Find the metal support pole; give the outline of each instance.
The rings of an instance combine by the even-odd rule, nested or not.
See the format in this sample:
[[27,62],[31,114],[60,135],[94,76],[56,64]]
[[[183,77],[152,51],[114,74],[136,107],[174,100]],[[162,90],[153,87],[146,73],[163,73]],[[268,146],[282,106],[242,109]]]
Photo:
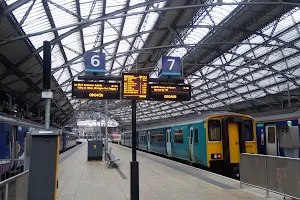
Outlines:
[[4,200],[9,200],[8,196],[9,198],[9,183],[10,182],[6,183],[5,188],[5,195]]
[[107,155],[108,147],[108,113],[107,100],[105,100],[105,161],[109,160],[108,159]]
[[51,99],[53,95],[53,93],[51,96],[51,43],[48,41],[44,41],[43,46],[43,89],[44,95],[42,92],[42,98],[46,98],[45,101],[45,129],[48,130],[50,126],[50,113]]
[[270,198],[269,194],[269,190],[268,187],[269,189],[268,184],[268,170],[267,172],[268,167],[267,167],[268,165],[267,161],[267,157],[265,157],[265,162],[266,176],[266,197],[264,198]]
[[288,103],[289,109],[291,106],[291,102],[290,93],[289,82],[287,82],[288,94]]
[[[46,100],[45,105],[45,129],[48,130],[50,126],[50,113],[51,99],[46,99],[45,102]],[[47,90],[50,91],[52,90]]]
[[132,100],[132,160],[130,164],[131,164],[131,186],[131,200],[139,200],[139,164],[136,160],[136,119],[136,100]]
[[102,120],[100,116],[100,123],[99,121],[100,125],[100,134],[99,132],[100,135],[101,140],[103,138],[102,135],[102,131],[101,120]]

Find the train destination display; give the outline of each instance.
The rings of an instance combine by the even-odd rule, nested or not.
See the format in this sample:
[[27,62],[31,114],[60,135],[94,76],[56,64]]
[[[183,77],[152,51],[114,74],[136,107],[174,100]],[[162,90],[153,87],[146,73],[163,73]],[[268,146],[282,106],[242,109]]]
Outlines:
[[123,87],[122,91],[122,95],[123,99],[140,100],[146,100],[148,97],[148,74],[128,73],[123,73],[122,78]]
[[152,100],[158,100],[156,101],[163,100],[182,101],[189,101],[191,98],[191,86],[189,85],[182,85],[162,84],[151,84],[149,85],[150,89],[149,94],[149,99]]
[[120,84],[118,83],[105,83],[89,82],[77,81],[73,81],[72,84],[72,96],[73,98],[92,99],[120,99]]

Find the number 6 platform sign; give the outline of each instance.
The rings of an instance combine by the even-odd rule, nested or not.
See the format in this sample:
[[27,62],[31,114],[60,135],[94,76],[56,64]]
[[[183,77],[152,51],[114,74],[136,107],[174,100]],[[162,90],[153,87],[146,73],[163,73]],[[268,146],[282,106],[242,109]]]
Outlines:
[[180,57],[164,56],[162,56],[158,63],[159,73],[159,77],[164,76],[180,76],[181,74],[180,61]]
[[85,71],[87,72],[98,73],[104,73],[106,72],[105,63],[105,54],[101,52],[87,52],[84,56]]

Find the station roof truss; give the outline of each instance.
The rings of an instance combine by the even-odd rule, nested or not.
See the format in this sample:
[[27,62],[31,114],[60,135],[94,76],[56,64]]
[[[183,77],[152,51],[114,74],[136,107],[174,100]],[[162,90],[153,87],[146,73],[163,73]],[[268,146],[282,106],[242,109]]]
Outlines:
[[[44,103],[40,96],[42,88],[42,77],[43,41],[50,41],[52,45],[52,85],[54,96],[51,117],[65,124],[76,119],[85,118],[92,112],[104,113],[104,101],[81,100],[71,99],[71,83],[84,73],[83,55],[87,52],[105,52],[107,75],[119,76],[124,72],[140,72],[149,73],[152,78],[158,77],[157,63],[162,55],[179,56],[182,61],[185,83],[192,85],[192,100],[187,102],[172,102],[140,101],[137,106],[137,119],[139,124],[148,123],[165,118],[215,111],[224,111],[249,113],[288,109],[296,110],[300,103],[299,93],[300,73],[300,3],[296,0],[265,1],[249,0],[112,0],[0,0],[0,84],[2,90],[30,104],[31,109],[43,109]],[[109,116],[125,126],[131,122],[131,105],[129,101],[108,100]],[[287,102],[290,95],[291,105]]]

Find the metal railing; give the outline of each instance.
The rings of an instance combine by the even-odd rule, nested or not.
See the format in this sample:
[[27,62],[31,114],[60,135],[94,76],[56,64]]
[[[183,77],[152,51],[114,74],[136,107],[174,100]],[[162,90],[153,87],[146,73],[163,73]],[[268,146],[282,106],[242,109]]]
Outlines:
[[14,176],[23,172],[24,164],[24,159],[0,159],[0,181],[3,181]]
[[27,200],[28,182],[29,172],[28,170],[24,172],[23,172],[8,179],[1,182],[0,183],[0,200]]
[[275,156],[264,155],[254,154],[248,154],[244,153],[241,154],[240,169],[240,188],[244,184],[250,185],[254,187],[262,188],[266,190],[266,197],[270,198],[269,191],[288,197],[295,199],[300,199],[300,159]]

